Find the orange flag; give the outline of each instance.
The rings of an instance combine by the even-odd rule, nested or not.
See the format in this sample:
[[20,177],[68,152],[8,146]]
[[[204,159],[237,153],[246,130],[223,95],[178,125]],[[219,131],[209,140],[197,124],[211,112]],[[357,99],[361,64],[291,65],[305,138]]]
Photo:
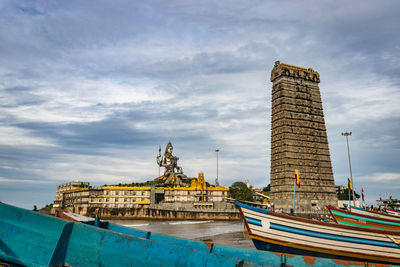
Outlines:
[[300,189],[300,181],[299,174],[297,170],[295,170],[295,176],[297,188],[298,186]]
[[353,190],[353,186],[349,178],[348,179],[348,188],[349,190]]

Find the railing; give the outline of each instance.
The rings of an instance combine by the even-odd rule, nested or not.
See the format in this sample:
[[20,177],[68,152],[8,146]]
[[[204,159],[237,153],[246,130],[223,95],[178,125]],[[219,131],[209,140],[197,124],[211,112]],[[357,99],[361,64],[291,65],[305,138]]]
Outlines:
[[331,214],[327,211],[323,210],[316,210],[314,211],[305,211],[295,212],[295,214],[317,214],[326,215]]

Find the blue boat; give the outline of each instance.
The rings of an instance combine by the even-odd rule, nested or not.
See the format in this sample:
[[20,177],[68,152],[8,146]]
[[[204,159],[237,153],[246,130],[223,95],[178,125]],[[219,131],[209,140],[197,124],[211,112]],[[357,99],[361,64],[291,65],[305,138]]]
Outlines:
[[192,266],[289,266],[366,266],[360,262],[341,261],[319,258],[298,256],[225,246],[198,241],[187,240],[124,227],[106,222],[94,221],[98,226],[69,221],[0,203],[0,266],[101,266]]

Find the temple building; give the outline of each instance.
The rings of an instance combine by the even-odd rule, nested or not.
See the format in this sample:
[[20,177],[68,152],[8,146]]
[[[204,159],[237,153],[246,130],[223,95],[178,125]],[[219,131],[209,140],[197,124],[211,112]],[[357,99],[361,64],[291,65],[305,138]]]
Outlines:
[[295,212],[303,212],[322,209],[327,205],[337,205],[337,199],[332,168],[319,86],[320,78],[319,73],[310,68],[299,67],[282,63],[277,60],[271,73],[272,91],[271,138],[271,163],[270,182],[271,186],[270,199],[276,210],[282,210],[288,212],[293,208],[293,202],[295,182],[295,170],[298,174],[300,183],[296,188],[295,199]]
[[[146,206],[155,208],[172,209],[178,208],[189,209],[212,209],[216,208],[229,209],[232,205],[223,200],[228,197],[229,188],[222,186],[217,187],[209,185],[205,182],[203,173],[200,173],[198,179],[192,179],[191,185],[185,186],[143,186],[112,186],[92,187],[86,182],[87,187],[76,188],[62,191],[57,190],[57,195],[62,195],[61,199],[55,200],[53,205],[57,204],[56,208],[84,215],[88,215],[89,211],[98,208],[104,209],[121,208],[138,208]],[[60,188],[64,186],[60,184]]]
[[54,200],[53,208],[58,209],[62,207],[63,203],[63,193],[66,192],[77,189],[87,188],[89,187],[89,183],[87,182],[76,181],[72,181],[67,183],[61,184],[57,186],[56,197],[55,202]]
[[57,186],[56,199],[53,204],[54,209],[64,210],[85,215],[93,215],[96,209],[101,209],[103,214],[119,212],[121,209],[123,214],[131,212],[136,213],[135,209],[144,209],[179,211],[204,211],[225,212],[238,214],[233,204],[225,201],[228,196],[229,187],[218,185],[214,186],[207,183],[203,173],[199,173],[197,178],[191,178],[186,176],[183,172],[182,168],[177,163],[179,158],[172,155],[173,148],[171,143],[168,143],[163,158],[160,152],[157,158],[157,164],[161,167],[166,168],[162,176],[155,178],[153,182],[147,185],[139,186],[134,186],[131,184],[93,187],[87,182],[75,181]]

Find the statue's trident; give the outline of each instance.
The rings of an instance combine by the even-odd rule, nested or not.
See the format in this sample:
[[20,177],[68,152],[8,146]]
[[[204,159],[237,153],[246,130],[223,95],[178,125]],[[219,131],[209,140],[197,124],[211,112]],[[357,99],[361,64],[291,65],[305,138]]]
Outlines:
[[159,167],[158,170],[158,177],[160,177],[160,169],[161,165],[160,167],[161,163],[160,159],[161,155],[161,147],[159,144],[159,152],[157,158],[157,163]]

